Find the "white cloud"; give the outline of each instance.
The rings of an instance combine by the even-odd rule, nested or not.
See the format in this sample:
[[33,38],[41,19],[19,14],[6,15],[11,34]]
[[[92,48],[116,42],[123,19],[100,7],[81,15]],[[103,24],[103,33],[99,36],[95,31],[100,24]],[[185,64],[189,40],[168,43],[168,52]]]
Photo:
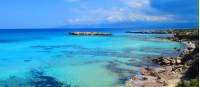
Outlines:
[[119,10],[111,11],[111,15],[108,15],[107,20],[110,21],[116,21],[114,22],[121,21],[167,21],[174,20],[173,17],[173,15],[151,15],[140,12],[133,12],[129,10],[125,9],[123,10]]
[[135,9],[141,9],[139,10],[144,9],[146,9],[144,8],[150,7],[150,0],[122,0],[123,3],[127,5],[125,6]]
[[[165,21],[174,20],[173,17],[174,16],[169,14],[161,15],[152,15],[151,13],[161,13],[158,11],[155,10],[157,9],[151,8],[150,4],[150,0],[122,0],[122,1],[125,5],[126,6],[120,9],[116,9],[115,11],[108,11],[111,12],[111,15],[110,15],[106,18],[110,21],[124,21],[122,20],[129,21]],[[150,12],[150,13],[146,13],[149,12]]]
[[113,7],[108,9],[102,8],[94,8],[86,6],[87,7],[74,9],[76,11],[75,14],[79,14],[79,16],[75,18],[72,18],[68,20],[68,23],[74,24],[97,23],[106,22],[104,21],[110,22],[114,22],[131,21],[167,21],[174,20],[173,15],[169,14],[166,14],[152,15],[156,13],[160,13],[160,12],[154,9],[149,5],[151,4],[150,0],[119,0],[122,2],[123,6],[121,7]]

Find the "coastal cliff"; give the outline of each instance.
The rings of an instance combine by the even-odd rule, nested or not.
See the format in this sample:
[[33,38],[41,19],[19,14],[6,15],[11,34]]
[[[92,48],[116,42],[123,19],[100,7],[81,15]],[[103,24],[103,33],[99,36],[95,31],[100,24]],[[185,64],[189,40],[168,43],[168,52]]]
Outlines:
[[[138,75],[134,76],[126,82],[125,87],[198,87],[199,69],[199,33],[198,35],[199,31],[200,30],[196,29],[189,30],[191,29],[187,30],[171,30],[159,31],[159,34],[164,34],[167,32],[170,34],[174,34],[174,36],[172,37],[168,37],[165,39],[170,39],[170,40],[179,42],[183,43],[187,45],[187,49],[184,50],[179,56],[175,58],[171,57],[161,57],[152,59],[152,63],[153,62],[156,64],[160,65],[160,67],[145,67],[140,70],[141,75]],[[149,32],[149,33],[150,34],[154,33],[155,35],[155,32]],[[146,34],[149,34],[148,33],[144,32],[141,32]],[[157,31],[156,34],[158,34]]]

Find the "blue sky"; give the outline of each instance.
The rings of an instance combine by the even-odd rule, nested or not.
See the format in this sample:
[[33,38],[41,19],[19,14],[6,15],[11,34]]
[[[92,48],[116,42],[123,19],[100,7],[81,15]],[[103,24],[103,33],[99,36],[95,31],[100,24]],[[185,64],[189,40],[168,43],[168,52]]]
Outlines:
[[198,26],[198,0],[0,0],[0,28],[43,28],[66,27],[74,28],[79,27],[120,27],[145,27],[143,26],[150,27],[154,27],[156,26],[160,28],[165,27],[169,28],[176,27],[194,27]]

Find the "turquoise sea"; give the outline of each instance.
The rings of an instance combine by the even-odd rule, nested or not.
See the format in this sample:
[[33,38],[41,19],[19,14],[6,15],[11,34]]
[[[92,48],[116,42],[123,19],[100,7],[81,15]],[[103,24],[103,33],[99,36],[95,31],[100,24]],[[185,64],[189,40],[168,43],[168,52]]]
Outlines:
[[[0,87],[118,87],[122,86],[125,81],[130,78],[130,76],[138,74],[141,67],[150,66],[155,65],[149,61],[151,58],[155,58],[161,56],[178,56],[180,52],[178,52],[173,48],[179,48],[184,49],[185,47],[183,44],[162,39],[156,37],[168,36],[172,36],[169,34],[133,34],[123,33],[126,31],[105,30],[109,32],[113,33],[113,36],[74,36],[68,35],[68,32],[73,31],[83,31],[85,30],[72,30],[52,29],[40,30],[29,29],[25,30],[0,30]],[[86,31],[104,31],[100,29],[94,30],[89,30],[85,29]]]

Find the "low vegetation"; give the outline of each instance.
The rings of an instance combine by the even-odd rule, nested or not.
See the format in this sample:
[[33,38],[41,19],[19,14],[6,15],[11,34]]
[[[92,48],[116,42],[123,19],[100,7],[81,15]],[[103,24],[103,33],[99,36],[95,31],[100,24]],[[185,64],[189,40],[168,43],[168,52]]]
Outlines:
[[175,87],[199,87],[199,81],[198,80],[184,81],[183,80]]
[[199,45],[198,47],[199,41],[199,29],[186,29],[184,30],[175,30],[175,37],[179,39],[179,40],[183,40],[196,42],[196,47],[192,52],[187,55],[186,55],[184,60],[181,61],[185,62],[183,63],[188,65],[190,66],[186,72],[183,78],[183,80],[175,87],[199,87],[199,80],[198,82],[199,74]]

